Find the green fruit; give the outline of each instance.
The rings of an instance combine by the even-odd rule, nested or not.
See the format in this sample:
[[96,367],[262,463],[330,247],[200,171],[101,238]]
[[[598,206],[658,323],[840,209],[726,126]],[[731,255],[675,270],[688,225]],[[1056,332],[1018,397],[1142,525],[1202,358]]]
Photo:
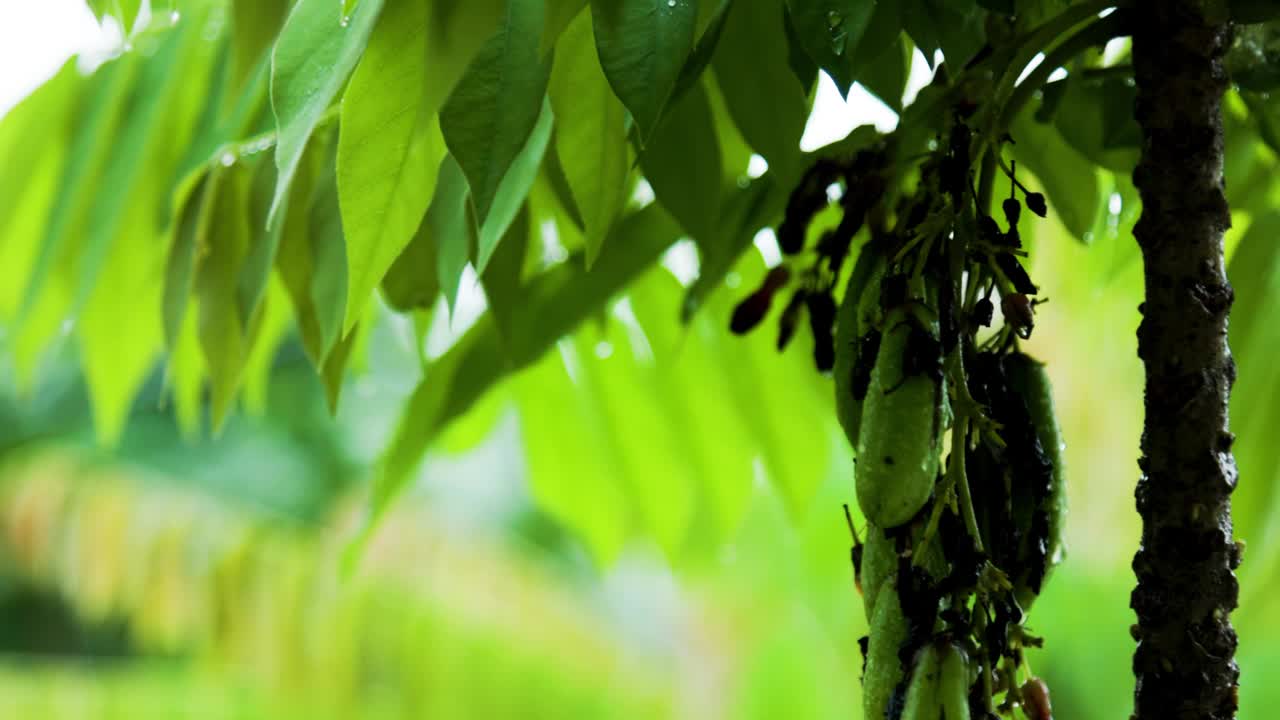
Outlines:
[[943,651],[942,667],[939,688],[939,698],[944,717],[948,720],[970,720],[969,695],[971,676],[968,657],[961,648],[953,644],[949,644]]
[[941,678],[943,671],[943,657],[937,646],[931,643],[922,648],[916,655],[910,681],[906,693],[901,720],[940,720],[942,711],[940,695]]
[[1005,365],[1010,387],[1020,395],[1026,404],[1040,443],[1053,468],[1051,490],[1045,506],[1049,522],[1048,547],[1047,555],[1049,568],[1059,563],[1064,556],[1063,532],[1067,510],[1065,464],[1063,454],[1065,448],[1055,411],[1051,385],[1044,364],[1024,354],[1016,353],[1006,358]]
[[887,580],[897,572],[898,560],[894,539],[886,537],[884,530],[872,523],[868,523],[861,566],[861,584],[867,618],[871,622],[876,599]]
[[859,344],[868,329],[860,320],[861,299],[868,291],[878,298],[879,288],[877,269],[883,269],[884,259],[874,244],[867,244],[861,251],[851,274],[838,312],[835,339],[835,362],[833,370],[835,382],[837,416],[851,445],[856,447],[862,410],[863,399],[857,396],[854,386]]
[[864,718],[884,718],[891,697],[905,675],[899,655],[900,647],[907,641],[908,629],[897,592],[896,578],[891,577],[883,583],[876,596],[870,628],[863,683]]
[[885,315],[886,325],[864,403],[859,437],[855,477],[858,502],[865,518],[883,528],[893,528],[910,520],[929,500],[939,469],[943,425],[942,408],[943,398],[940,378],[924,372],[906,376],[904,360],[915,322],[905,308],[896,308]]

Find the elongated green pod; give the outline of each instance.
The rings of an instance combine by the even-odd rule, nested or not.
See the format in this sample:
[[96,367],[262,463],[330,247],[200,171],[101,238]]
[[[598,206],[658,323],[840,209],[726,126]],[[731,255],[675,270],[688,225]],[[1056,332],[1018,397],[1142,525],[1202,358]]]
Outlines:
[[906,675],[899,656],[900,647],[907,641],[908,628],[898,595],[896,579],[891,576],[881,586],[876,596],[870,628],[863,682],[864,718],[885,718],[887,708],[895,690]]
[[939,699],[943,717],[947,720],[970,720],[969,693],[972,677],[968,656],[959,646],[949,643],[943,650],[942,666],[939,687]]
[[943,654],[936,645],[931,643],[923,647],[916,655],[910,681],[907,688],[901,720],[941,720],[943,711],[940,693],[942,675],[944,670]]
[[1026,527],[1020,552],[1025,561],[1026,571],[1015,579],[1015,593],[1020,605],[1027,611],[1042,589],[1043,583],[1052,568],[1061,561],[1064,553],[1063,538],[1066,509],[1064,462],[1062,458],[1064,445],[1054,410],[1051,387],[1044,365],[1024,354],[1016,353],[1004,358],[1003,365],[1010,390],[1019,396],[1026,407],[1038,442],[1051,468],[1048,487],[1035,497],[1031,513],[1019,522]]
[[879,286],[876,269],[884,267],[884,259],[875,243],[868,243],[861,251],[848,281],[837,316],[835,340],[835,362],[833,370],[835,384],[837,416],[851,445],[856,447],[866,387],[865,380],[860,380],[859,354],[865,354],[863,340],[869,329],[860,319],[860,309],[865,291],[879,297]]
[[1064,555],[1063,532],[1067,510],[1065,463],[1064,458],[1065,445],[1056,415],[1051,384],[1044,364],[1025,354],[1015,353],[1006,358],[1005,365],[1010,386],[1021,396],[1026,404],[1040,443],[1053,468],[1052,484],[1045,508],[1048,518],[1048,569],[1059,563]]
[[867,620],[871,623],[877,597],[887,580],[897,572],[898,560],[894,539],[886,536],[884,529],[869,521],[866,531],[861,571],[861,583]]
[[855,478],[858,501],[865,518],[881,527],[892,528],[907,522],[924,506],[931,494],[939,469],[943,425],[941,406],[943,401],[940,377],[927,372],[908,373],[907,353],[920,351],[910,346],[913,336],[927,332],[916,328],[907,307],[893,309],[885,317],[885,327],[864,403],[859,437]]

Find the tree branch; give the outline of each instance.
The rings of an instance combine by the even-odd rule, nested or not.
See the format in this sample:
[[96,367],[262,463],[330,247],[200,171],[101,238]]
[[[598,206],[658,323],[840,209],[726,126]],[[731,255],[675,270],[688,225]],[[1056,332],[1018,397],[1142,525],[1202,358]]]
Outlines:
[[1228,81],[1220,59],[1229,41],[1229,26],[1206,19],[1203,1],[1169,0],[1142,5],[1134,27],[1133,54],[1137,94],[1135,114],[1144,136],[1142,158],[1133,175],[1144,206],[1134,233],[1144,256],[1146,293],[1137,351],[1146,368],[1145,419],[1136,501],[1143,523],[1142,544],[1132,563],[1138,581],[1130,602],[1138,617],[1135,634],[1135,720],[1186,718],[1226,719],[1236,717],[1238,668],[1234,660],[1237,638],[1228,616],[1237,605],[1239,549],[1233,540],[1229,498],[1237,480],[1226,411],[1236,369],[1227,344],[1227,323],[1234,292],[1226,279],[1222,238],[1231,221],[1223,189],[1223,137],[1220,105]]

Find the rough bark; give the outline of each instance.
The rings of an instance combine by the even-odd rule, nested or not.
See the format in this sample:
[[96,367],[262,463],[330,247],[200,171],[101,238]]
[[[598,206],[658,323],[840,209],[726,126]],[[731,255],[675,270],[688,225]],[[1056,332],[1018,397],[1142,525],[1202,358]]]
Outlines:
[[1137,90],[1135,112],[1144,136],[1142,158],[1133,175],[1144,205],[1134,233],[1144,256],[1146,293],[1137,349],[1146,369],[1145,420],[1136,501],[1143,523],[1142,544],[1132,563],[1138,581],[1130,602],[1136,612],[1134,670],[1137,679],[1134,719],[1235,718],[1239,670],[1234,660],[1237,638],[1228,616],[1237,605],[1239,548],[1234,542],[1229,498],[1238,478],[1228,430],[1228,399],[1236,371],[1227,343],[1227,321],[1234,294],[1225,274],[1222,236],[1231,223],[1223,188],[1223,139],[1220,105],[1227,82],[1221,59],[1229,38],[1229,27],[1206,18],[1200,1],[1167,0],[1139,5],[1132,44]]

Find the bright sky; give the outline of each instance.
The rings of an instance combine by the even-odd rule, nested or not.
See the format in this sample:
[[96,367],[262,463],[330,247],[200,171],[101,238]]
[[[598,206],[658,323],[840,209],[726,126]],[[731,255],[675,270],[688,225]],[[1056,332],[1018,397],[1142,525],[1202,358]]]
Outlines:
[[[77,51],[102,52],[119,42],[119,29],[110,19],[106,28],[99,27],[82,0],[0,0],[0,17],[6,18],[0,25],[0,69],[0,114],[5,112],[56,71],[65,60]],[[816,100],[815,111],[802,142],[804,149],[811,150],[841,138],[859,124],[873,123],[882,129],[890,129],[897,121],[889,109],[856,86],[847,103],[842,99],[831,81],[823,74]],[[927,70],[918,61],[912,69],[911,86],[917,87],[927,80]]]

